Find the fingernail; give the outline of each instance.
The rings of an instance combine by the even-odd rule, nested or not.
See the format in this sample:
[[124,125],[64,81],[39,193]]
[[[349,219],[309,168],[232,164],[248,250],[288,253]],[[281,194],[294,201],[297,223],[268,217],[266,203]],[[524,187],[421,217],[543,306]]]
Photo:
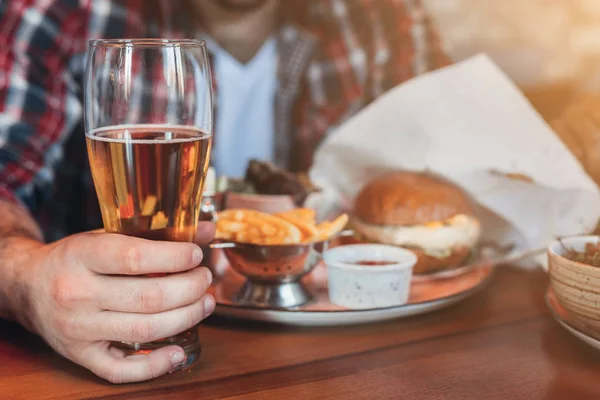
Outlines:
[[213,278],[212,274],[210,270],[206,269],[205,275],[206,273],[206,279],[209,287],[211,285]]
[[172,357],[171,362],[174,367],[177,367],[181,365],[185,360],[185,355],[181,352],[175,352]]
[[198,266],[201,262],[203,258],[203,254],[201,249],[200,248],[196,248],[193,253],[193,257],[192,259],[194,266]]
[[205,316],[207,316],[211,314],[214,311],[215,307],[215,302],[214,298],[210,295],[208,295],[205,299],[204,303],[205,311]]

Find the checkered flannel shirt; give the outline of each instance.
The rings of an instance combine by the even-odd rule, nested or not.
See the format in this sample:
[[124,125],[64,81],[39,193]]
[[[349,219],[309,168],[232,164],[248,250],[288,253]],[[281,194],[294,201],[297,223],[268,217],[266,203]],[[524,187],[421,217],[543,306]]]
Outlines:
[[[185,0],[14,0],[0,2],[0,198],[26,205],[40,224],[49,242],[70,234],[102,226],[88,165],[82,121],[82,82],[88,39],[148,37],[181,38],[195,37],[200,30]],[[313,151],[330,131],[385,91],[416,75],[448,63],[437,36],[419,0],[281,0],[282,16],[276,35],[278,43],[278,86],[275,103],[276,163],[292,170],[305,170],[309,168]],[[219,82],[214,82],[217,97]],[[218,140],[218,125],[214,137]]]

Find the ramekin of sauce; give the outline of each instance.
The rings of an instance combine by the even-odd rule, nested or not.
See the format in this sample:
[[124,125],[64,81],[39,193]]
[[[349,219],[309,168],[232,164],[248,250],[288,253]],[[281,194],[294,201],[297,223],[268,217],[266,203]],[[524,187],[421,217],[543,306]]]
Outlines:
[[417,256],[411,251],[395,246],[372,244],[357,244],[336,247],[325,252],[323,256],[328,272],[328,287],[330,302],[339,306],[352,309],[371,309],[397,306],[405,304],[409,298],[413,268],[417,261]]

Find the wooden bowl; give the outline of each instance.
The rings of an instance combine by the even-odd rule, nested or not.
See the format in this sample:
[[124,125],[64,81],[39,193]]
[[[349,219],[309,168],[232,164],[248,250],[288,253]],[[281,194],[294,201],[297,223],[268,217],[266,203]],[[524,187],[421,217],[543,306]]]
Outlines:
[[568,249],[583,251],[586,243],[600,243],[600,236],[576,236],[557,241],[550,245],[547,251],[548,257],[548,269],[551,285],[558,300],[568,313],[570,322],[578,329],[591,336],[600,339],[600,268],[569,260],[561,255]]

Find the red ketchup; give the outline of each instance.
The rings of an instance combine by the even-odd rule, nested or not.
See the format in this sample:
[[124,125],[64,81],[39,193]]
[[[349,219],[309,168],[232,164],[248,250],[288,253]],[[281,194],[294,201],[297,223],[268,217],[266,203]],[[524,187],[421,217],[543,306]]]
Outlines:
[[364,266],[382,266],[396,264],[398,263],[395,261],[377,260],[379,261],[371,260],[361,260],[363,261],[358,261],[353,264]]

